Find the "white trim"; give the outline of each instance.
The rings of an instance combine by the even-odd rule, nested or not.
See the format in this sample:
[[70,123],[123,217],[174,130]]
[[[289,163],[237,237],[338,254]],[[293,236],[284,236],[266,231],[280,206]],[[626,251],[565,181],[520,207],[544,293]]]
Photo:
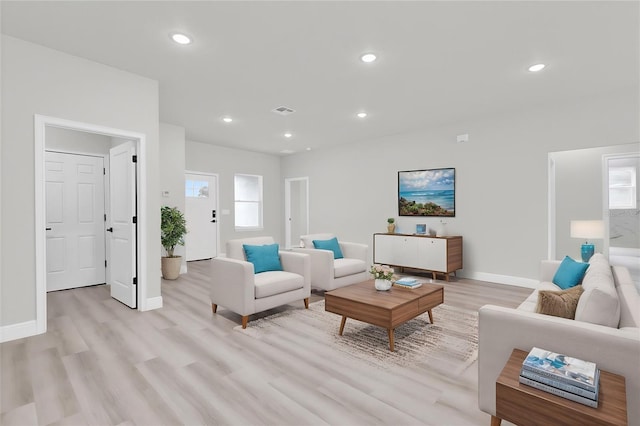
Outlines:
[[539,280],[526,278],[480,272],[471,272],[473,273],[460,274],[459,276],[470,279],[494,283],[512,285],[512,286],[529,288],[534,289],[539,285]]
[[0,327],[0,343],[18,339],[31,336],[43,333],[38,331],[38,327],[35,319],[27,322],[12,324]]
[[[36,306],[36,334],[44,333],[47,329],[46,294],[46,233],[44,169],[45,135],[46,126],[82,131],[120,138],[134,140],[136,144],[136,152],[138,156],[137,171],[137,215],[139,219],[148,217],[147,209],[146,144],[146,134],[75,121],[35,114],[34,119],[35,217],[35,248]],[[148,269],[147,252],[147,228],[145,223],[139,220],[137,228],[138,236],[138,284],[137,295],[139,311],[147,310],[147,295],[148,278],[145,273]]]
[[555,259],[556,253],[556,196],[556,165],[553,157],[553,153],[549,153],[548,156],[548,233],[547,237],[548,241],[548,252],[547,259],[551,260]]
[[284,216],[285,224],[285,248],[287,249],[291,248],[291,223],[289,219],[291,215],[291,182],[296,181],[305,181],[306,197],[306,231],[304,234],[309,234],[309,177],[298,177],[296,178],[285,178],[284,182],[285,184],[285,218]]
[[142,311],[147,311],[152,310],[159,309],[163,307],[163,300],[162,296],[157,296],[159,297],[155,297],[147,299],[146,300],[144,304],[144,309],[139,309]]

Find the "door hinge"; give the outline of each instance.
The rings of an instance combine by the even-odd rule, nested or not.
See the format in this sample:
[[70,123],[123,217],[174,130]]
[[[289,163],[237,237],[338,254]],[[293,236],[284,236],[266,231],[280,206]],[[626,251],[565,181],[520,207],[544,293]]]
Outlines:
[[133,277],[133,285],[137,285],[137,277]]
[[137,216],[133,216],[132,221],[134,224],[137,224]]
[[106,269],[107,267],[107,261],[106,259],[104,263],[105,267]]
[[106,168],[103,168],[103,175],[106,175]]
[[107,216],[108,215],[104,214],[104,219],[105,223],[107,220]]
[[137,163],[137,155],[133,155],[132,157],[132,161],[133,163]]

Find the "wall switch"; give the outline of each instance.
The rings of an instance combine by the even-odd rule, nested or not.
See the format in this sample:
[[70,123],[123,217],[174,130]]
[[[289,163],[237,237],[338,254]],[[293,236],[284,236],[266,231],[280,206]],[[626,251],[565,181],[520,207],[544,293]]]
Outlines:
[[161,192],[162,197],[169,197],[170,193],[169,191],[162,191],[162,194]]
[[462,135],[457,135],[457,142],[459,143],[464,142],[468,142],[469,140],[469,134],[460,134]]

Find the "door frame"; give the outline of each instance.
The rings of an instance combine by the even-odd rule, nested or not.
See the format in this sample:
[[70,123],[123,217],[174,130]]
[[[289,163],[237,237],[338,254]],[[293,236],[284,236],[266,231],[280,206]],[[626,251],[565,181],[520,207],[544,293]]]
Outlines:
[[297,177],[295,178],[284,178],[285,188],[285,248],[291,248],[291,224],[289,219],[291,214],[291,183],[294,181],[305,181],[306,197],[306,220],[307,226],[306,235],[309,231],[309,199],[310,201],[309,192],[309,177]]
[[[220,199],[219,188],[219,173],[213,173],[197,171],[189,170],[184,170],[183,177],[184,179],[186,176],[186,174],[192,174],[208,176],[212,176],[216,178],[216,183],[215,187],[216,195],[215,209],[217,213],[216,216],[216,223],[217,227],[216,238],[216,253],[218,257],[220,254],[220,234],[221,229],[220,225],[221,223],[222,215],[219,208]],[[185,188],[183,183],[183,196],[185,199],[185,203],[184,207],[186,212],[186,197],[184,193]],[[185,248],[185,263],[186,261],[186,246]],[[186,180],[182,183],[186,182]]]
[[[137,211],[139,217],[148,217],[147,200],[146,155],[140,155],[146,153],[146,135],[141,133],[93,124],[80,122],[59,118],[35,114],[34,121],[35,217],[34,225],[35,243],[36,306],[36,334],[45,333],[47,329],[46,288],[46,213],[44,173],[45,167],[45,139],[47,126],[99,134],[112,137],[128,139],[135,142],[138,157],[137,166]],[[148,280],[146,273],[148,266],[147,258],[144,254],[148,252],[147,245],[147,226],[138,226],[136,231],[138,242],[136,255],[140,273],[138,277],[137,288],[138,306],[137,310],[142,311],[147,310],[147,290]]]

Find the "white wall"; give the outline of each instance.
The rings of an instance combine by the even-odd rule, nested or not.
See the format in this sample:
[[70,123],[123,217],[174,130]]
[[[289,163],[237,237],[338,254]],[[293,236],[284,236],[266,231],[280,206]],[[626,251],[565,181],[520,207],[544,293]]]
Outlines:
[[108,155],[111,144],[111,137],[103,135],[48,126],[45,135],[45,148],[48,150],[59,150],[65,152],[71,152],[85,154],[93,154]]
[[158,133],[158,85],[155,81],[14,38],[3,35],[1,41],[2,144],[1,195],[2,260],[0,290],[0,327],[35,320],[35,298],[34,169],[34,115],[38,114],[121,129],[145,134],[147,139],[147,151],[139,154],[146,156],[148,189],[147,210],[152,213],[142,220],[141,226],[146,226],[149,249],[146,274],[148,284],[147,297],[160,297],[159,178]]
[[[444,126],[427,131],[382,138],[329,149],[307,152],[282,158],[282,177],[310,176],[310,232],[331,231],[341,239],[372,244],[372,233],[386,231],[386,217],[397,217],[398,232],[415,232],[415,223],[426,223],[428,227],[436,230],[439,218],[398,218],[397,203],[397,171],[428,168],[456,167],[456,218],[447,218],[449,234],[464,236],[464,276],[501,282],[515,282],[519,277],[525,286],[538,277],[539,259],[547,259],[547,176],[548,152],[553,151],[635,142],[639,140],[638,121],[640,110],[636,93],[583,101],[577,104],[548,106]],[[470,142],[455,143],[457,134],[470,133]]]
[[[184,183],[185,161],[185,129],[181,127],[164,123],[160,123],[160,132],[159,136],[160,144],[160,192],[168,191],[168,196],[161,196],[161,205],[165,205],[171,207],[177,207],[181,212],[185,213],[185,196]],[[186,271],[185,246],[177,245],[173,254],[183,256],[183,271]]]
[[[601,220],[609,211],[603,204],[603,155],[639,152],[640,143],[620,145],[556,152],[549,154],[555,163],[556,233],[556,259],[562,259],[566,254],[576,259],[581,259],[580,248],[584,240],[570,237],[570,220]],[[594,243],[596,252],[604,252],[604,242],[601,238],[589,242]],[[639,246],[636,241],[635,247]]]
[[[219,174],[219,201],[220,213],[218,217],[220,237],[220,252],[225,252],[225,242],[230,239],[260,236],[273,236],[276,241],[283,245],[284,241],[283,230],[284,213],[283,204],[283,192],[284,185],[280,170],[280,157],[271,155],[216,146],[186,140],[186,169],[193,171],[215,173]],[[235,231],[234,224],[234,177],[236,173],[263,175],[263,183],[264,204],[263,209],[264,229],[260,231]],[[224,215],[223,210],[228,210],[230,214]]]

